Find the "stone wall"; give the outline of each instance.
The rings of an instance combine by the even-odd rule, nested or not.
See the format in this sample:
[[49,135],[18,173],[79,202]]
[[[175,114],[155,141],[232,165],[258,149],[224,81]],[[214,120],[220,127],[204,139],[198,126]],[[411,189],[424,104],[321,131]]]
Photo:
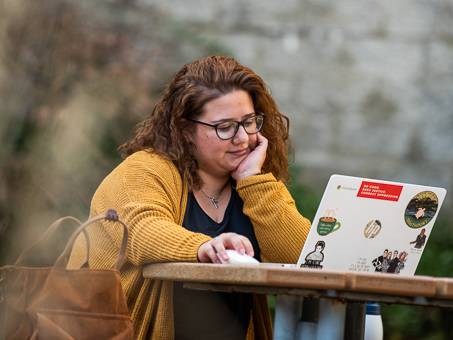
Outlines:
[[[427,1],[299,1],[293,0],[271,1],[217,1],[201,0],[188,2],[183,0],[160,1],[154,0],[135,1],[139,6],[147,6],[172,19],[200,38],[212,41],[223,46],[243,63],[253,68],[266,80],[282,110],[291,117],[291,133],[295,150],[295,160],[303,167],[302,180],[321,188],[331,173],[338,173],[441,186],[453,190],[453,1]],[[452,206],[452,200],[447,197],[446,204]]]

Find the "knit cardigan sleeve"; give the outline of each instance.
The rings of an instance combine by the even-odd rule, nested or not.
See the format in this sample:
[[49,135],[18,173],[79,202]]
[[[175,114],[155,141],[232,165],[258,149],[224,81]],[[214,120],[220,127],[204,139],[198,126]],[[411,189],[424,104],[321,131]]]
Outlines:
[[[108,176],[103,181],[93,197],[91,209],[91,214],[96,214],[111,208],[116,209],[119,215],[128,227],[129,235],[127,250],[127,260],[136,266],[152,262],[179,261],[197,262],[197,251],[201,244],[211,239],[205,235],[189,231],[181,226],[182,218],[184,213],[182,205],[183,186],[181,177],[173,164],[156,155],[141,151],[129,157]],[[121,237],[105,228],[116,245],[119,246]]]
[[263,261],[267,262],[290,263],[296,263],[300,254],[302,248],[310,229],[310,221],[301,215],[297,209],[294,200],[283,183],[276,180],[272,174],[263,174],[248,177],[237,182],[237,190],[244,202],[244,212],[250,219],[254,227],[255,234],[259,244]]

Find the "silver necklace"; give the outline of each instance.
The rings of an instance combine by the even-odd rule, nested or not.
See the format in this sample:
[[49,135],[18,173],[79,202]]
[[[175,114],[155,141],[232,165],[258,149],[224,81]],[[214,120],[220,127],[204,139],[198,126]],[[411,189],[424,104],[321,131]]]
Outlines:
[[211,196],[204,192],[203,189],[200,188],[200,190],[205,197],[206,195],[206,197],[214,207],[216,209],[220,208],[219,207],[220,199],[222,194],[224,190],[227,186],[229,182],[229,180],[222,188],[220,192],[217,196]]
[[207,194],[201,189],[200,190],[208,199],[213,206],[217,209],[219,208],[220,196],[220,195],[216,197],[215,196],[211,196]]

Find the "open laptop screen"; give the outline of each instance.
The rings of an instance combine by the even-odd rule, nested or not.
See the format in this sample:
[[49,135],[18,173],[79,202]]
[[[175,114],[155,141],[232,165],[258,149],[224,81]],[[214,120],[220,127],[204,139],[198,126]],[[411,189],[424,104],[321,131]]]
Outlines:
[[446,194],[446,189],[417,185],[338,175],[332,175],[327,185],[300,256],[297,265],[303,267],[332,270],[371,272],[383,272],[407,275],[414,274]]

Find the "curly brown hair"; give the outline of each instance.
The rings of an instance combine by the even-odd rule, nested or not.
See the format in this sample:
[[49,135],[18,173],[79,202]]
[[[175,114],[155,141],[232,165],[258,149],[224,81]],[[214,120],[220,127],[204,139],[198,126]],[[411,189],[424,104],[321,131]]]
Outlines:
[[263,172],[272,172],[276,178],[286,182],[288,178],[288,149],[289,145],[288,136],[288,118],[278,110],[275,102],[262,78],[249,68],[242,65],[233,58],[222,56],[210,56],[185,64],[166,87],[162,96],[148,117],[139,125],[133,138],[119,147],[124,157],[138,151],[147,149],[159,154],[172,161],[188,181],[190,187],[199,188],[202,183],[197,171],[198,165],[193,152],[195,147],[190,138],[194,131],[193,125],[186,118],[196,118],[202,114],[204,105],[208,102],[236,90],[244,90],[251,96],[255,111],[265,114],[265,122],[261,132],[269,141],[266,158],[263,168]]

